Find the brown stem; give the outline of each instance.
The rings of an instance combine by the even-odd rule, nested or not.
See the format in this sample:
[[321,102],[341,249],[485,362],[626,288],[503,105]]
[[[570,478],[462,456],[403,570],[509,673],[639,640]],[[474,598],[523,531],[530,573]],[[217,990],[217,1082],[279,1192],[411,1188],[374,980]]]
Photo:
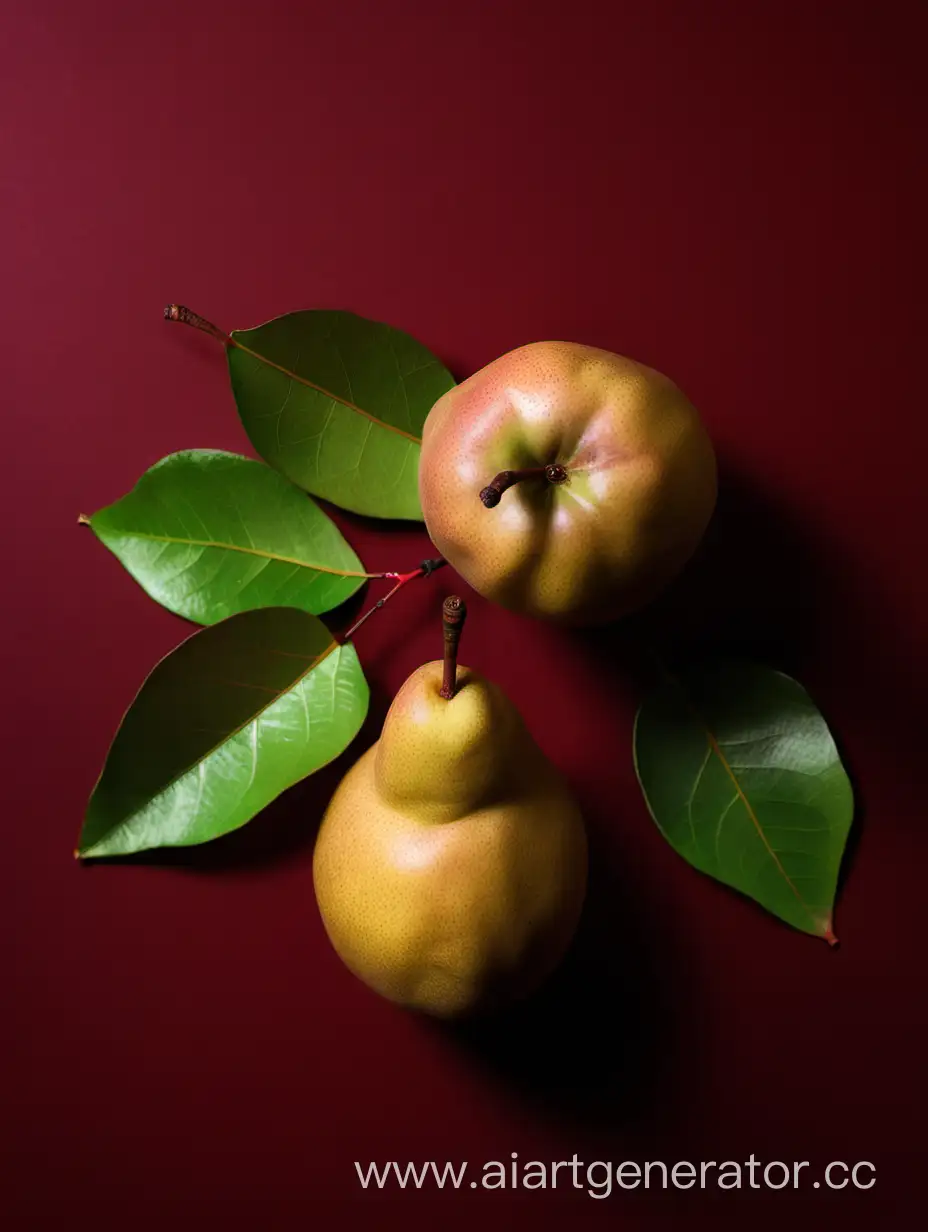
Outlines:
[[439,696],[450,701],[455,695],[457,684],[457,655],[461,632],[466,618],[467,611],[465,602],[456,594],[445,598],[442,611],[444,646],[443,679]]
[[514,485],[524,480],[534,478],[544,478],[548,483],[557,484],[565,482],[568,477],[567,469],[559,464],[550,464],[545,466],[515,470],[500,471],[479,493],[480,499],[486,508],[493,508],[498,505],[503,493]]
[[186,307],[181,305],[171,304],[164,309],[164,319],[188,325],[204,332],[226,345],[232,345],[233,341],[228,334],[198,314]]
[[420,577],[426,577],[447,563],[443,557],[424,560],[417,569],[406,573],[389,572],[382,575],[386,579],[395,579],[395,584],[391,590],[355,621],[341,639],[343,644],[347,643],[357,631],[372,615],[386,604],[390,598],[410,582]]

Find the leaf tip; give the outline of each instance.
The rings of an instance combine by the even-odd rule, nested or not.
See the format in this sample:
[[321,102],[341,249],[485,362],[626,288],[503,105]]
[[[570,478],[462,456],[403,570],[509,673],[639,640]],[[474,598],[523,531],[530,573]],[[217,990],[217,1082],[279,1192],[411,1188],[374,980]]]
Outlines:
[[77,521],[79,525],[91,525],[91,519],[87,514],[79,513]]
[[823,934],[822,933],[824,939],[831,948],[838,947],[840,943],[833,930],[830,920],[825,923]]

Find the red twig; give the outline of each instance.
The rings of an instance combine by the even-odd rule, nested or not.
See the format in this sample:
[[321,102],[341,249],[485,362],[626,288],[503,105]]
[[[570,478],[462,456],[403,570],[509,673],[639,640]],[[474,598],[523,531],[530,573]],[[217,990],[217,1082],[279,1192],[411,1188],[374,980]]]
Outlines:
[[423,561],[418,568],[407,573],[388,572],[382,575],[386,579],[395,579],[395,584],[390,591],[378,601],[360,617],[354,623],[342,637],[342,642],[347,643],[374,612],[382,608],[393,596],[410,582],[420,577],[425,577],[446,564],[445,559],[441,557]]

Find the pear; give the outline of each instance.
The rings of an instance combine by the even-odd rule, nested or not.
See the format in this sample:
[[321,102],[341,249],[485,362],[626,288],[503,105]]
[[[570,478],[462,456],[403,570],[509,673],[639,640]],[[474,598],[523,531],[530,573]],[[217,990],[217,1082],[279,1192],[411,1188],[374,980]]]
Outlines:
[[445,558],[475,590],[507,608],[573,625],[603,623],[632,611],[649,601],[675,576],[697,547],[713,512],[716,498],[716,464],[712,444],[696,410],[675,384],[655,370],[605,350],[566,342],[541,342],[523,346],[499,358],[438,399],[425,423],[419,473],[420,499],[430,538]]
[[446,1018],[495,1008],[529,993],[550,973],[566,950],[578,921],[586,886],[587,850],[582,817],[562,778],[533,740],[515,707],[498,687],[468,667],[457,669],[446,643],[446,660],[427,663],[409,677],[392,702],[380,738],[347,773],[328,806],[316,843],[313,868],[316,896],[324,925],[333,946],[350,970],[382,996],[409,1008]]

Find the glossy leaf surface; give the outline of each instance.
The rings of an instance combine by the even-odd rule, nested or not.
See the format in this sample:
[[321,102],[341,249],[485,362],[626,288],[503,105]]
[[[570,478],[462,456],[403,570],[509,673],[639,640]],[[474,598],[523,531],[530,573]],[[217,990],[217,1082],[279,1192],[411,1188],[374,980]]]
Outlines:
[[154,668],[123,718],[88,806],[77,854],[86,857],[122,855],[151,848],[200,844],[240,827],[281,792],[337,757],[357,734],[367,711],[369,693],[353,645],[337,645],[320,620],[293,608],[267,608],[241,613],[192,635]]
[[304,493],[264,463],[226,452],[194,450],[169,455],[147,471],[125,497],[88,518],[91,528],[151,596],[171,611],[202,624],[212,624],[242,610],[269,606],[294,606],[316,614],[331,610],[362,587],[366,575],[359,560],[329,516]]
[[839,868],[853,814],[852,788],[824,719],[801,684],[781,673],[749,663],[702,663],[663,683],[641,706],[635,724],[635,760],[638,777],[653,818],[669,842],[696,868],[739,890],[794,927],[834,943],[832,913]]
[[376,517],[422,520],[418,491],[418,468],[422,428],[433,403],[455,383],[447,370],[426,348],[404,332],[348,312],[315,310],[290,313],[254,329],[233,331],[227,351],[232,386],[242,422],[257,452],[300,487],[345,509]]

